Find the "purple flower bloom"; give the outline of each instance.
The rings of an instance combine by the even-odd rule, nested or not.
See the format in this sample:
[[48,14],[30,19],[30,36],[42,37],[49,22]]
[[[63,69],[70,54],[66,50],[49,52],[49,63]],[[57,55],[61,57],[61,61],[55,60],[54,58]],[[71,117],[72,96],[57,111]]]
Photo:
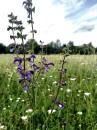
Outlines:
[[24,82],[23,88],[24,92],[28,92],[28,88],[29,88],[27,84]]
[[23,59],[24,58],[17,57],[14,59],[14,63],[15,65],[17,61],[20,65],[22,63]]
[[10,48],[10,52],[14,52],[14,48]]
[[30,56],[30,60],[32,57],[33,59],[37,57],[33,54]]
[[19,62],[17,70],[19,73],[22,71],[22,66]]
[[25,77],[29,82],[31,79],[32,74],[34,74],[34,71],[30,70],[31,71],[27,71],[25,74]]
[[45,67],[44,72],[48,72],[49,68],[47,64],[46,66],[45,64],[44,69]]
[[50,70],[50,65],[55,65],[52,63],[46,63],[48,64],[44,63],[43,62],[44,72],[48,72],[49,68]]
[[29,62],[31,67],[34,65],[34,62],[31,61]]
[[56,99],[57,100],[53,100],[53,103],[57,105],[58,107],[63,109],[64,108],[64,104],[60,102],[60,101]]
[[34,71],[32,70],[28,70],[30,71],[26,71],[25,73],[22,71],[19,72],[21,77],[21,80],[24,80],[31,81],[31,77],[33,73],[34,75]]
[[31,61],[29,62],[31,67],[33,67],[34,71],[38,70],[40,67],[39,67],[33,62]]

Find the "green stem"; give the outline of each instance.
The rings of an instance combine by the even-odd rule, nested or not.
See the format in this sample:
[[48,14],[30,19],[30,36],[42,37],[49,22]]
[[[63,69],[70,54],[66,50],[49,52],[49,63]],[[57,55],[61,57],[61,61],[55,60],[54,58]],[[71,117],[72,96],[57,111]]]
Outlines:
[[[15,53],[16,51],[16,42],[15,37],[14,30],[12,29],[12,33],[14,37],[15,49]],[[13,22],[12,24],[12,28],[13,28]],[[18,54],[17,52],[17,56],[18,58]]]
[[[34,33],[33,29],[34,31],[33,22],[33,18],[31,13],[31,19],[32,23],[31,21],[32,34],[32,38],[34,41]],[[34,43],[32,46],[33,53],[34,55]]]

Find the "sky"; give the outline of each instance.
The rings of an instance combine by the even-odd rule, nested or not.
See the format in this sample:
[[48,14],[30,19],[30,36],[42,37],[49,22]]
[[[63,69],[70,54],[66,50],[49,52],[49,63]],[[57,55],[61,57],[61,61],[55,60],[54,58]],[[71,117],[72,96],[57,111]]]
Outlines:
[[[37,41],[38,42],[41,40],[46,44],[52,41],[56,41],[59,38],[62,44],[67,43],[70,41],[74,41],[74,44],[77,45],[82,45],[83,43],[87,43],[92,42],[92,43],[96,48],[97,46],[97,0],[33,0],[33,4],[35,7],[35,14],[33,14],[34,24],[34,29],[38,30],[37,31],[37,34],[35,34],[35,38]],[[10,38],[11,31],[7,32],[7,27],[9,26],[8,19],[8,13],[9,15],[12,11],[14,14],[15,15],[17,15],[19,20],[22,20],[26,29],[25,29],[24,33],[27,34],[28,34],[27,39],[31,38],[30,30],[30,26],[27,23],[27,14],[22,4],[23,2],[23,0],[3,0],[0,5],[0,42],[6,45],[8,45],[13,42]]]

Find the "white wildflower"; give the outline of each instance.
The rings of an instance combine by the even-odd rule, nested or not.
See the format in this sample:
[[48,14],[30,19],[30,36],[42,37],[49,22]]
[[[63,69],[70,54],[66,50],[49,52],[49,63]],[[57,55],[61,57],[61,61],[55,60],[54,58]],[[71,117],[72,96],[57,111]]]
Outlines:
[[7,86],[9,87],[11,85],[8,84]]
[[63,104],[61,104],[57,105],[61,108],[63,108]]
[[87,96],[88,96],[92,93],[85,92],[84,95]]
[[51,76],[53,75],[49,76],[51,78],[54,76]]
[[52,111],[52,113],[56,112],[55,108],[54,110],[49,109],[51,110],[48,110],[48,112],[50,115]]
[[84,81],[85,81],[85,79],[81,79]]
[[17,100],[20,100],[20,97],[18,97]]
[[16,100],[16,102],[19,102],[19,100]]
[[21,119],[25,121],[29,118],[26,116],[22,116]]
[[11,101],[14,99],[10,98],[8,99]]
[[3,110],[6,110],[6,108],[3,108]]
[[52,97],[54,95],[50,94],[49,93],[49,97]]
[[4,129],[6,127],[4,125],[0,125],[0,130]]
[[79,115],[82,115],[82,112],[80,111],[76,113]]
[[79,93],[81,93],[81,90],[78,90]]
[[75,81],[77,79],[75,78],[70,78],[71,81]]
[[44,80],[44,78],[40,78],[43,80]]
[[49,87],[48,90],[49,91],[50,91]]
[[71,89],[67,89],[67,91],[66,89],[67,93],[71,92]]
[[58,81],[54,81],[53,84],[56,84],[57,82]]
[[34,110],[31,109],[29,109],[25,111],[27,112],[25,113],[30,113]]
[[60,88],[61,91],[63,91],[63,88]]

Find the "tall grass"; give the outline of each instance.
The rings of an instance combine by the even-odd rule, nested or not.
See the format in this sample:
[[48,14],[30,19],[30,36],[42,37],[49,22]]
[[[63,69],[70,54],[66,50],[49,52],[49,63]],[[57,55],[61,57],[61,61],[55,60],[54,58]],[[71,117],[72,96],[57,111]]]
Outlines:
[[[52,104],[52,100],[56,93],[57,86],[58,76],[58,70],[60,67],[60,62],[59,62],[62,57],[61,55],[52,55],[46,56],[48,60],[49,60],[55,63],[55,67],[51,68],[49,72],[45,74],[40,76],[37,80],[35,88],[35,95],[36,107],[34,112],[33,113],[32,90],[31,85],[28,93],[24,93],[21,86],[18,82],[19,77],[16,72],[16,67],[13,63],[13,56],[11,55],[0,55],[0,110],[0,130],[4,129],[11,130],[33,130],[33,117],[34,115],[35,123],[35,130],[97,130],[97,57],[96,55],[86,56],[71,56],[67,57],[67,61],[66,66],[68,71],[66,76],[67,86],[64,86],[60,88],[59,99],[64,103],[65,107],[62,109]],[[37,56],[38,58],[37,62],[41,57],[42,56]],[[54,108],[51,114],[52,107],[54,107]]]

